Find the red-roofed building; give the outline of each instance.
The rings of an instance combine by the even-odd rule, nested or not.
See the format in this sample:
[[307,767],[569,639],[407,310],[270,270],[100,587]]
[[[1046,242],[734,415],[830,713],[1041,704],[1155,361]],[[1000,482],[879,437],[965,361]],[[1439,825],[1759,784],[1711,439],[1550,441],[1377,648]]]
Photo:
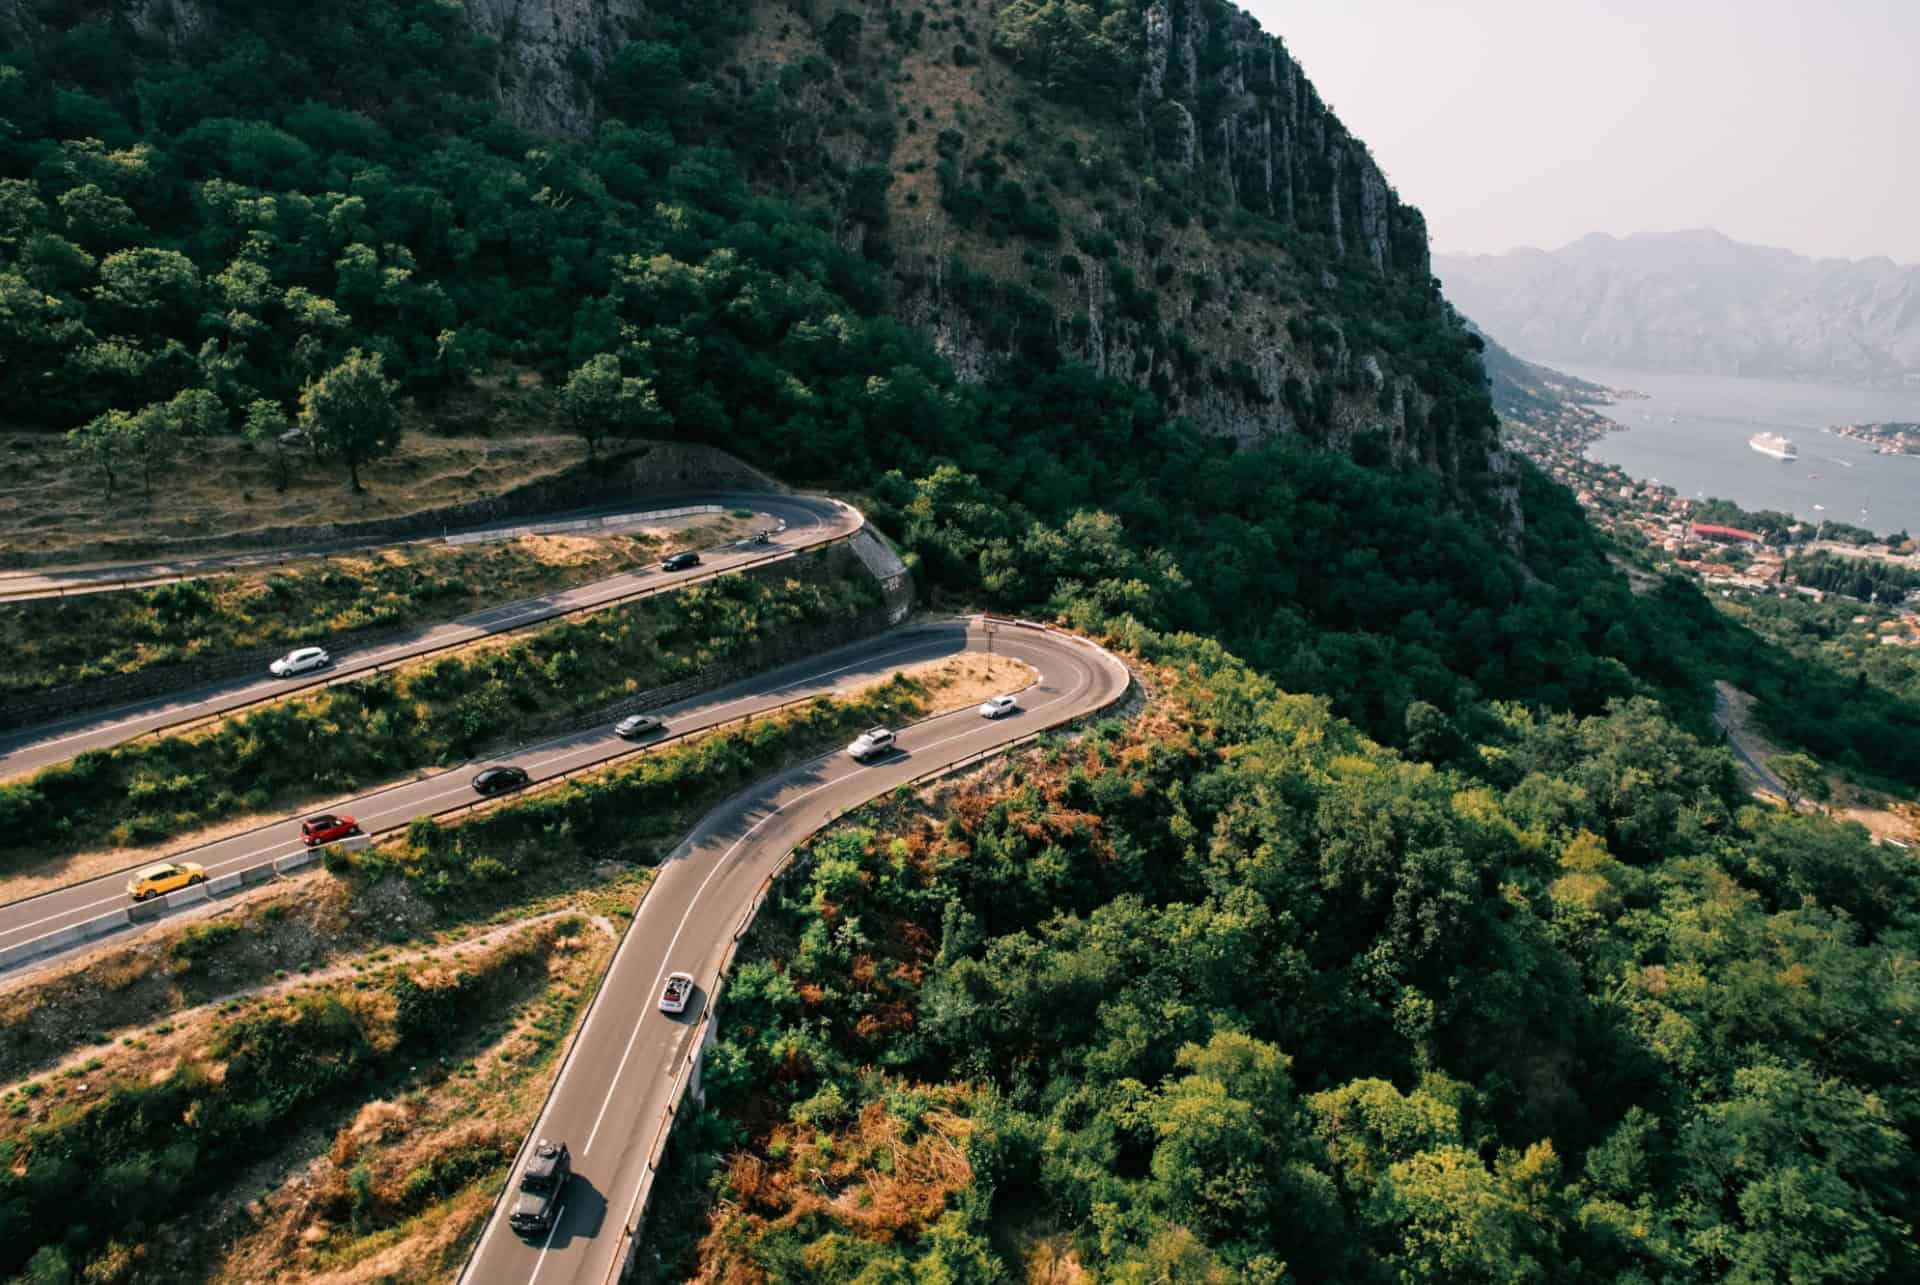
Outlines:
[[1745,543],[1762,543],[1764,538],[1761,534],[1737,528],[1707,523],[1694,522],[1690,525],[1692,533],[1695,537],[1722,543],[1734,544]]

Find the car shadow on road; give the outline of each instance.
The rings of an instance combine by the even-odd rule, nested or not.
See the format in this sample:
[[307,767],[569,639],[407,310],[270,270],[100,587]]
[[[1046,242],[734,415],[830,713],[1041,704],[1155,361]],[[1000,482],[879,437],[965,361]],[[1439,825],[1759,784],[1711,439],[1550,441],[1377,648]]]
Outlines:
[[607,1214],[607,1198],[587,1179],[576,1171],[569,1181],[565,1200],[566,1212],[548,1247],[552,1250],[564,1250],[575,1240],[593,1240],[600,1234]]

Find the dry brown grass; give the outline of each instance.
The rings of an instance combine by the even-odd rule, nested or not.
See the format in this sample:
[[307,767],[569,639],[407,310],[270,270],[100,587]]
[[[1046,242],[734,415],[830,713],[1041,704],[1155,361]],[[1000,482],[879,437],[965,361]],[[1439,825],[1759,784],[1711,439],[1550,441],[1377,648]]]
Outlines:
[[734,1155],[730,1172],[731,1200],[716,1208],[699,1251],[702,1281],[743,1281],[757,1279],[756,1269],[736,1256],[737,1249],[772,1228],[790,1226],[819,1215],[862,1238],[880,1242],[912,1238],[942,1215],[950,1200],[972,1184],[974,1175],[967,1157],[967,1141],[973,1131],[971,1090],[956,1086],[907,1086],[924,1092],[933,1106],[914,1124],[905,1123],[879,1102],[868,1103],[855,1117],[832,1126],[780,1124],[755,1153]]
[[[445,922],[442,913],[405,882],[394,879],[349,898],[346,887],[316,869],[289,882],[264,885],[159,925],[130,942],[108,942],[75,957],[0,983],[0,1093],[14,1080],[39,1076],[60,1083],[73,1068],[147,1048],[177,1051],[169,1037],[184,1013],[239,997],[269,998],[360,976],[373,966],[417,966],[420,985],[450,980],[469,955],[497,943],[521,928],[574,912],[602,923],[631,909],[651,875],[619,865],[599,872],[600,883],[522,909],[512,922],[490,928]],[[560,938],[550,948],[557,959],[584,948],[577,938]],[[227,934],[209,946],[208,929]]]
[[[543,990],[523,1003],[502,1032],[455,1072],[396,1101],[371,1101],[334,1133],[327,1148],[283,1176],[270,1192],[246,1203],[238,1235],[205,1278],[233,1285],[270,1279],[307,1285],[448,1280],[457,1272],[492,1207],[496,1187],[522,1135],[530,1128],[562,1058],[557,1047],[529,1066],[528,1040],[543,1005],[558,1000],[579,1009],[616,945],[611,933],[589,931],[551,936],[546,944],[547,980]],[[423,1201],[414,1191],[423,1174],[452,1160],[465,1160],[457,1186]],[[371,1200],[359,1231],[352,1225],[350,1173],[363,1172]],[[415,967],[410,974],[424,985],[432,981],[431,969]]]
[[1025,663],[1005,656],[988,657],[970,652],[962,655],[903,668],[900,672],[925,686],[930,700],[927,714],[936,714],[977,705],[993,695],[1018,693],[1038,679],[1037,671]]
[[585,449],[577,437],[539,429],[508,434],[442,435],[411,431],[393,456],[363,469],[364,494],[351,494],[338,470],[298,457],[286,492],[276,492],[271,455],[230,436],[191,443],[176,469],[155,480],[151,497],[142,496],[138,479],[124,480],[107,504],[100,479],[77,466],[54,434],[11,434],[0,445],[0,562],[26,555],[110,556],[117,542],[229,536],[277,527],[322,525],[388,518],[480,499],[561,471],[584,459]]
[[175,1014],[170,1022],[46,1076],[31,1097],[10,1089],[5,1099],[30,1103],[22,1115],[0,1114],[0,1141],[20,1138],[50,1113],[95,1101],[116,1083],[158,1082],[186,1061],[196,1063],[217,1084],[224,1068],[208,1061],[219,1027],[234,1016],[270,1010],[300,994],[326,994],[353,1009],[373,1033],[392,1026],[386,974],[399,969],[426,987],[467,973],[487,988],[445,1061],[426,1066],[399,1095],[349,1106],[328,1123],[263,1139],[260,1162],[196,1203],[196,1216],[137,1247],[133,1257],[215,1281],[425,1281],[451,1278],[484,1220],[501,1174],[539,1107],[585,1001],[616,947],[615,935],[576,912],[569,924],[554,915],[412,953],[373,950],[315,977],[298,978]]

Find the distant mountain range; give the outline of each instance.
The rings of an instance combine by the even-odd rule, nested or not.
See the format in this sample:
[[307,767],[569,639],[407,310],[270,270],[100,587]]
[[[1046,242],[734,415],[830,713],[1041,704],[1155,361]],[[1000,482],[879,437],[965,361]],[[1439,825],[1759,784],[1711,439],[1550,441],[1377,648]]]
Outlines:
[[1814,260],[1788,251],[1743,244],[1710,229],[1617,238],[1596,233],[1551,253],[1528,248],[1497,255],[1434,255],[1434,269],[1451,301],[1515,350],[1532,358],[1649,370],[1884,383],[1920,380],[1920,267],[1898,265],[1888,259]]

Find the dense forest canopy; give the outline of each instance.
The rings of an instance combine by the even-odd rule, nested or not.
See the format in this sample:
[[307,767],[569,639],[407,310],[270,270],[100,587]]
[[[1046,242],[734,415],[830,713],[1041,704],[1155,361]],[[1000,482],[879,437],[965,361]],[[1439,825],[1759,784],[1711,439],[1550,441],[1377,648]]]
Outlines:
[[[1034,291],[954,262],[950,297],[994,322],[995,362],[965,378],[890,307],[887,172],[846,174],[868,232],[768,180],[816,65],[798,56],[776,83],[752,83],[734,60],[751,6],[660,0],[627,22],[612,57],[578,66],[603,114],[589,136],[538,136],[505,120],[492,97],[513,56],[439,0],[211,1],[169,8],[42,2],[0,20],[0,415],[59,433],[119,484],[163,473],[207,435],[247,431],[265,447],[298,424],[351,474],[396,431],[395,406],[423,415],[477,370],[524,367],[565,389],[565,416],[596,448],[635,434],[714,442],[785,476],[857,492],[936,601],[1038,611],[1129,642],[1164,669],[1166,726],[1100,733],[1051,798],[1027,787],[946,833],[928,862],[856,833],[833,840],[785,911],[801,948],[756,962],[735,984],[734,1093],[768,1083],[797,1049],[806,1066],[771,1103],[790,1124],[830,1123],[872,1097],[867,1066],[971,1097],[979,1187],[900,1239],[957,1281],[1008,1271],[988,1232],[1041,1201],[1105,1278],[1375,1279],[1878,1280],[1914,1273],[1913,872],[1851,827],[1747,809],[1726,755],[1706,741],[1713,677],[1753,690],[1781,735],[1863,775],[1920,783],[1920,707],[1911,688],[1894,692],[1731,623],[1684,582],[1634,596],[1564,490],[1518,462],[1501,476],[1476,348],[1426,282],[1377,271],[1318,232],[1237,210],[1207,182],[1112,167],[1098,194],[1244,229],[1416,380],[1453,470],[1368,433],[1338,442],[1319,390],[1288,386],[1296,436],[1238,441],[1200,432],[1179,411],[1180,384],[1140,385],[1067,358]],[[1090,96],[1140,74],[1135,4],[1019,3],[966,51],[1018,71],[1096,132],[1113,112]],[[864,915],[937,938],[903,1004],[912,1033],[880,1036],[792,992],[856,993]],[[946,195],[1016,240],[1062,239],[1039,203],[956,163]],[[860,15],[821,4],[793,9],[826,50],[858,48]],[[903,1272],[879,1243],[833,1231],[847,1274]],[[1052,263],[1105,262],[1108,246],[1080,228]],[[1297,342],[1331,352],[1351,337],[1303,313]],[[1151,317],[1156,286],[1136,279],[1128,296]]]
[[[1005,776],[958,790],[943,816],[885,807],[815,843],[737,965],[708,1079],[714,1108],[685,1135],[649,1279],[683,1279],[696,1252],[713,1273],[800,1280],[827,1264],[842,1278],[1001,1280],[996,1248],[1069,1236],[1065,1256],[1116,1281],[1882,1281],[1914,1274],[1916,1099],[1911,1080],[1915,871],[1909,858],[1850,827],[1750,806],[1725,754],[1678,731],[1647,701],[1624,701],[1585,719],[1503,707],[1504,726],[1456,769],[1433,770],[1372,746],[1312,700],[1284,694],[1205,640],[1133,633],[1126,640],[1153,661],[1157,708],[1136,726],[1110,722]],[[907,1204],[945,1186],[945,1216],[913,1238],[874,1235]],[[965,1177],[946,1176],[924,1153],[962,1147]]]

